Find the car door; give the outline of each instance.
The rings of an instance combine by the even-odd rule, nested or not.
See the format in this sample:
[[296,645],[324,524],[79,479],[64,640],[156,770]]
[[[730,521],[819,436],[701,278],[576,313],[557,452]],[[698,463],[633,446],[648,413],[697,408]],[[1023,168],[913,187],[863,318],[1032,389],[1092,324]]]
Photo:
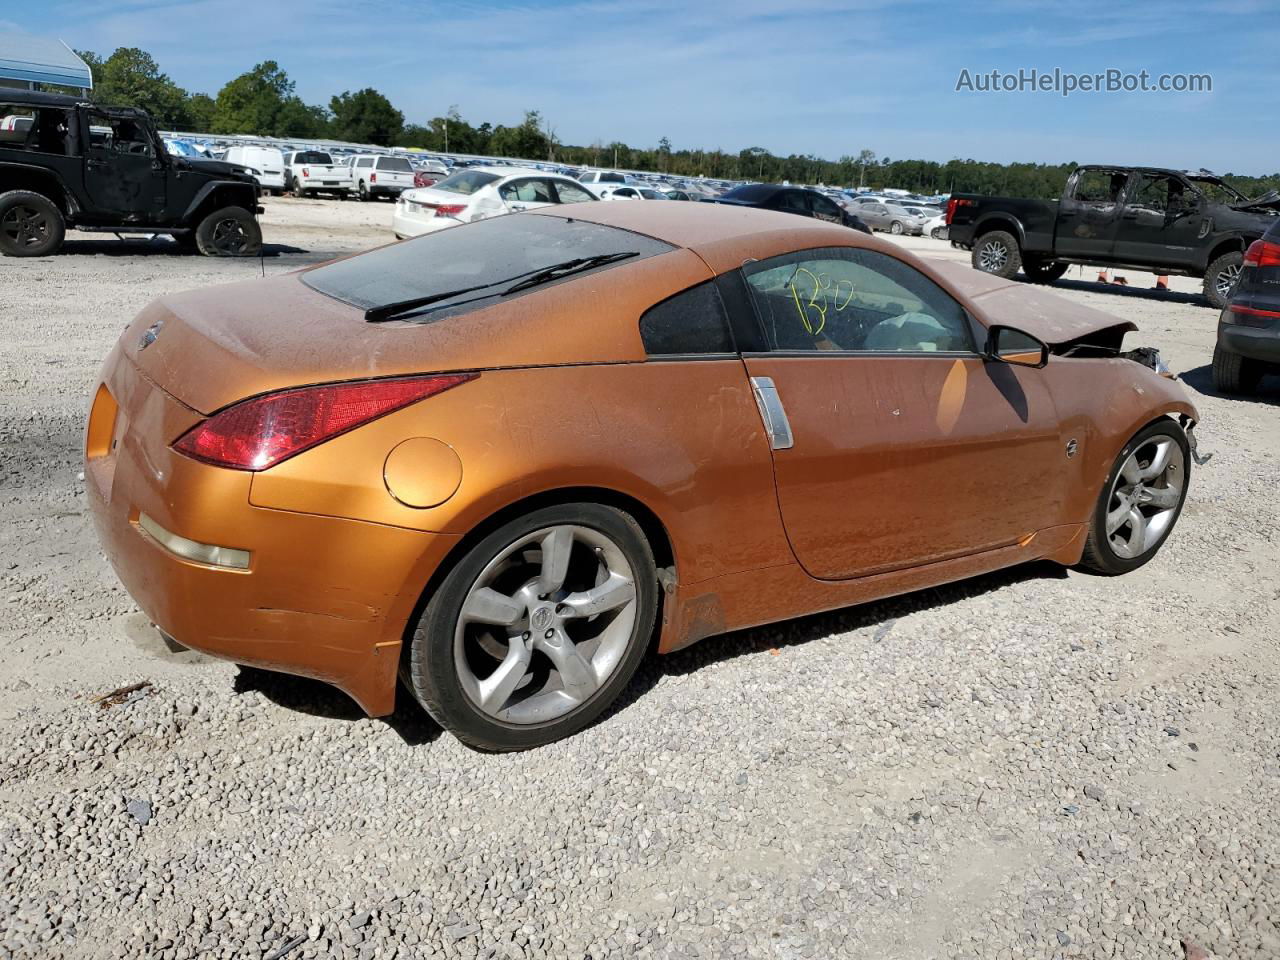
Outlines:
[[1083,259],[1109,260],[1114,258],[1114,247],[1129,173],[1125,170],[1099,167],[1081,169],[1071,176],[1060,202],[1054,229],[1054,252],[1062,256]]
[[550,183],[545,178],[520,178],[504,184],[499,188],[499,195],[509,209],[514,212],[548,206],[555,203],[555,196]]
[[1141,172],[1137,174],[1126,195],[1123,211],[1117,229],[1114,258],[1121,263],[1172,266],[1194,266],[1197,254],[1201,247],[1201,231],[1204,224],[1203,207],[1199,194],[1181,178],[1170,174]]
[[888,207],[881,203],[869,203],[862,206],[858,213],[859,217],[872,229],[887,229],[891,218]]
[[599,199],[581,186],[566,179],[549,180],[555,192],[556,202],[563,204],[595,201]]
[[166,168],[146,127],[132,118],[117,116],[91,109],[83,111],[81,141],[84,145],[84,175],[86,192],[96,208],[90,213],[95,219],[146,222],[163,214],[167,201]]
[[976,341],[986,335],[949,294],[913,266],[881,252],[840,247],[810,250],[745,265],[740,272],[745,289],[739,311],[750,309],[755,327],[739,337],[745,364],[771,430],[777,495],[788,537],[799,563],[816,579],[846,579],[916,566],[1019,543],[1059,517],[1065,482],[1065,455],[1052,398],[1038,370],[984,361]]

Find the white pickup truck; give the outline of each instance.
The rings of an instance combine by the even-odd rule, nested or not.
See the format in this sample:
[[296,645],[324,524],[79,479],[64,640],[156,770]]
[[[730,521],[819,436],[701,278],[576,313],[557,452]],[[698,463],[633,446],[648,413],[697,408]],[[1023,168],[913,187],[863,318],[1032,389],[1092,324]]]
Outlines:
[[328,152],[312,150],[291,151],[284,156],[287,186],[297,198],[310,194],[329,194],[341,197],[351,192],[352,188],[351,168],[345,163],[336,163]]
[[358,155],[349,159],[353,188],[362,202],[378,196],[388,196],[393,199],[398,198],[401,192],[414,187],[414,172],[408,158],[383,155]]

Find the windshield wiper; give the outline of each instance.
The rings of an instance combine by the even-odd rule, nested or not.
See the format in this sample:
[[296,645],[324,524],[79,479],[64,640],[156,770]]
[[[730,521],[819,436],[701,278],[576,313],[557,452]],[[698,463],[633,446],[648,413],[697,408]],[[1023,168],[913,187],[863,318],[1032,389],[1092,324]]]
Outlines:
[[639,251],[626,251],[609,254],[603,254],[569,260],[540,270],[528,276],[504,290],[502,295],[507,296],[517,292],[596,267],[638,256]]
[[400,319],[434,303],[450,300],[467,294],[489,289],[515,280],[519,281],[500,293],[503,297],[577,272],[640,255],[636,250],[579,258],[483,284],[395,302],[366,309],[364,316],[366,322],[377,323]]

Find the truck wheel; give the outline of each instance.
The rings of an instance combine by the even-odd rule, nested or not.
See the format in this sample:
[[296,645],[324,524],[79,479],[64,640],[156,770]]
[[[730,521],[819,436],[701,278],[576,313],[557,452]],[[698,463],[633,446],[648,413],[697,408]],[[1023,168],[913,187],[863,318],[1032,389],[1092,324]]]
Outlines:
[[1068,264],[1050,261],[1040,261],[1034,262],[1023,260],[1022,270],[1027,279],[1036,283],[1051,284],[1064,275],[1068,268]]
[[1251,394],[1255,392],[1263,371],[1261,365],[1255,360],[1226,351],[1220,346],[1215,346],[1212,361],[1212,378],[1215,389],[1224,394]]
[[1220,309],[1226,306],[1230,299],[1240,275],[1243,259],[1242,252],[1232,251],[1218,257],[1209,265],[1204,278],[1203,293],[1213,307]]
[[304,194],[301,182],[299,178],[295,177],[292,182],[291,186],[291,190],[295,198],[302,198]]
[[195,233],[197,247],[203,255],[223,257],[256,256],[261,252],[262,238],[260,226],[250,212],[241,207],[226,207],[210,213],[199,223]]
[[974,247],[971,259],[972,265],[975,269],[1005,278],[1011,278],[1016,274],[1021,266],[1021,255],[1017,240],[1014,236],[1004,231],[992,231],[981,236]]
[[367,202],[369,199],[369,194],[365,183],[362,179],[358,185],[358,199],[362,202]]
[[0,194],[0,252],[7,256],[30,257],[50,255],[59,249],[65,236],[65,220],[56,205],[43,195],[27,191],[15,190]]

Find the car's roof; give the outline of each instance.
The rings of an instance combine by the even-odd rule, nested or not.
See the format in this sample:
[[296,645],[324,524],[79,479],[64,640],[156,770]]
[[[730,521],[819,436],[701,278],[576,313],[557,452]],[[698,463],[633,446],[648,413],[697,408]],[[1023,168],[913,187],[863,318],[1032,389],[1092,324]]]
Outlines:
[[747,258],[761,259],[797,249],[831,246],[850,246],[892,250],[891,245],[848,227],[790,213],[771,211],[742,205],[711,203],[615,203],[601,202],[539,208],[529,214],[558,216],[608,225],[649,236],[695,252],[717,273],[737,268]]

